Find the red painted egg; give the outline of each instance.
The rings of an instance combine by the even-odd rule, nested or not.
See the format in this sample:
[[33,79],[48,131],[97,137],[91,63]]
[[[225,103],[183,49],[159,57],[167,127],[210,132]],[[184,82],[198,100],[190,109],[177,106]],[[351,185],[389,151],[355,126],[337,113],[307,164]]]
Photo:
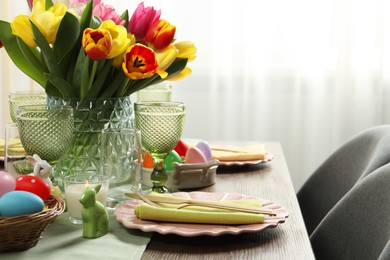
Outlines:
[[181,157],[185,157],[186,154],[188,149],[189,149],[189,147],[183,140],[179,140],[179,142],[178,143],[174,149]]
[[42,200],[46,200],[50,195],[50,190],[51,192],[50,186],[44,180],[39,177],[35,176],[25,175],[16,178],[16,186],[15,190],[19,190],[26,191],[33,193],[40,197]]

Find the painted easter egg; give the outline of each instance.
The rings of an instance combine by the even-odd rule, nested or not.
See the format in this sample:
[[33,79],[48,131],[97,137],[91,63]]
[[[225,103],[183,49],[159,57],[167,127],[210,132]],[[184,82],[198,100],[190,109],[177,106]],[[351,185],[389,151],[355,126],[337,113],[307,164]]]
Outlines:
[[35,194],[39,196],[42,200],[46,200],[50,195],[51,189],[48,183],[47,183],[42,179],[41,178],[36,176],[25,175],[16,178],[16,186],[15,190],[27,191]]
[[147,152],[146,151],[143,159],[143,168],[154,168],[154,161],[151,155]]
[[207,142],[203,141],[201,141],[194,146],[197,147],[204,155],[207,161],[210,161],[212,158],[212,154],[210,146]]
[[20,216],[20,215],[36,213],[42,211],[44,207],[44,201],[40,197],[33,193],[25,191],[12,191],[3,195],[0,199],[0,215],[7,217]]
[[15,190],[16,184],[15,178],[10,174],[8,172],[0,171],[0,197],[6,193]]
[[182,163],[182,159],[178,153],[174,150],[172,150],[166,157],[164,161],[164,167],[166,171],[172,171],[174,170],[173,165],[174,162],[181,163]]
[[206,157],[204,155],[201,150],[196,147],[190,147],[187,152],[184,159],[185,163],[206,163],[207,161]]
[[188,149],[189,149],[189,147],[184,141],[180,139],[178,143],[174,149],[180,156],[185,157],[186,154]]

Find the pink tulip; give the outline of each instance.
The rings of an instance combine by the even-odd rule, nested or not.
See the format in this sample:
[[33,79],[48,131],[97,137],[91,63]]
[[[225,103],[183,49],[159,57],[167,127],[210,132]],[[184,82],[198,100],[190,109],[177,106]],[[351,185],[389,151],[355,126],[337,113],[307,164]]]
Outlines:
[[27,0],[27,2],[29,6],[30,10],[32,10],[33,5],[33,1],[35,0]]
[[143,41],[148,30],[155,22],[158,22],[161,14],[161,10],[156,10],[152,7],[145,7],[143,3],[144,2],[141,2],[133,14],[129,22],[129,31],[133,34],[134,34],[137,40],[142,41]]
[[115,10],[113,6],[107,4],[101,3],[96,5],[95,6],[93,10],[93,14],[98,17],[103,21],[107,20],[111,20],[115,22],[115,24],[120,25],[124,25],[125,23],[126,22],[122,20],[120,16]]

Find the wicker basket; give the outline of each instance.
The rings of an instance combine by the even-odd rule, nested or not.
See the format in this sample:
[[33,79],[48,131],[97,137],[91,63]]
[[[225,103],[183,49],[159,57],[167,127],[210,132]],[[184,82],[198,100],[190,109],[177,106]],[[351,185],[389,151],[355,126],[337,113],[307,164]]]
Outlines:
[[45,209],[42,211],[37,213],[13,217],[0,217],[0,252],[17,251],[25,250],[35,246],[38,242],[42,234],[48,225],[55,220],[55,218],[63,212],[65,208],[65,202],[60,198],[50,196],[45,202]]

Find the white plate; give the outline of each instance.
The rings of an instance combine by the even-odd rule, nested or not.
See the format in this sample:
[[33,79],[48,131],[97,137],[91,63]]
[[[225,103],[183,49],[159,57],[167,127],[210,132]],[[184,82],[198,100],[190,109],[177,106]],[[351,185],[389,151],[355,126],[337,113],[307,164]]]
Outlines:
[[[145,232],[157,232],[161,234],[174,234],[186,237],[198,236],[200,235],[217,236],[225,234],[233,234],[261,232],[269,228],[274,228],[280,223],[284,223],[286,218],[288,217],[288,212],[280,205],[270,201],[262,200],[265,209],[272,209],[276,214],[276,216],[268,217],[268,215],[263,223],[256,224],[234,225],[197,224],[160,222],[141,220],[136,217],[134,213],[134,208],[142,202],[135,200],[130,200],[117,207],[114,213],[118,221],[122,223],[126,228],[139,229]],[[179,192],[172,195],[188,198],[221,201],[228,200],[238,200],[246,198],[252,198],[254,197],[239,194],[223,193],[193,192]]]
[[273,154],[267,152],[265,155],[263,160],[257,160],[239,161],[220,161],[220,166],[240,166],[251,165],[255,165],[268,162],[272,160],[274,158]]

